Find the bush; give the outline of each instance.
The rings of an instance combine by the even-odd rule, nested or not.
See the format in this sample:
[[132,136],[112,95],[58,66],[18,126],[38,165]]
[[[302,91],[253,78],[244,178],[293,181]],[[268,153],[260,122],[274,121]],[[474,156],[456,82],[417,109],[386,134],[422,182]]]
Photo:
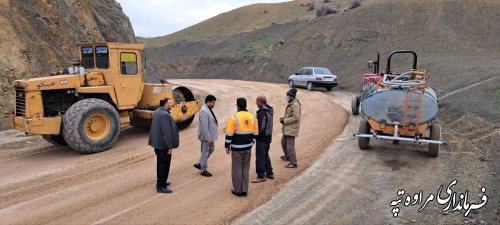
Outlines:
[[308,10],[310,11],[313,11],[315,8],[315,1],[313,0],[312,2],[311,0],[308,4],[308,8],[309,6]]
[[348,8],[351,9],[361,6],[361,4],[362,0],[352,0],[351,2],[351,6]]
[[316,9],[316,16],[319,17],[320,17],[332,14],[336,14],[338,11],[335,9],[331,8],[327,6],[322,6],[318,9]]

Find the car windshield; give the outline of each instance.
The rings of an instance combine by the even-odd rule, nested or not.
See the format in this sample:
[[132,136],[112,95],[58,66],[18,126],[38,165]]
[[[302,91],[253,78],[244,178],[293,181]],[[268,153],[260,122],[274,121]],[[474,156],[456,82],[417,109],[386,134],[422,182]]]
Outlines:
[[332,75],[332,74],[328,69],[324,68],[315,68],[314,71],[315,69],[315,74],[328,75]]

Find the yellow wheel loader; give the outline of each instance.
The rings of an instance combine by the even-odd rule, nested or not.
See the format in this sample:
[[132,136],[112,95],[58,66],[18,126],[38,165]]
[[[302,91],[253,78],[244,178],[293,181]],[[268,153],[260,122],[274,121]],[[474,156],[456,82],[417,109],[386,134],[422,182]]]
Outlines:
[[119,135],[120,129],[128,126],[141,127],[150,127],[155,110],[159,107],[159,101],[166,97],[176,100],[176,105],[172,110],[172,116],[181,130],[190,125],[201,106],[201,101],[195,99],[194,95],[188,88],[172,85],[163,80],[160,84],[144,83],[142,77],[142,68],[146,64],[143,52],[144,44],[98,43],[78,45],[80,59],[72,62],[73,66],[48,76],[14,81],[13,85],[15,90],[15,109],[10,118],[11,127],[26,133],[42,135],[46,140],[54,144],[66,144],[76,151],[83,153],[95,153],[105,151],[111,147]]

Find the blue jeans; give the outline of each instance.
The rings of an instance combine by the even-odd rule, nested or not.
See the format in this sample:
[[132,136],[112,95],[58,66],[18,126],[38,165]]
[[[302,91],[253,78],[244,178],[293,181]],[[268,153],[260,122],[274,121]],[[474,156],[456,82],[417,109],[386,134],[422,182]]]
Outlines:
[[267,173],[267,175],[273,174],[273,170],[270,158],[269,156],[270,144],[269,144],[262,142],[257,142],[256,145],[256,171],[258,178],[265,178]]

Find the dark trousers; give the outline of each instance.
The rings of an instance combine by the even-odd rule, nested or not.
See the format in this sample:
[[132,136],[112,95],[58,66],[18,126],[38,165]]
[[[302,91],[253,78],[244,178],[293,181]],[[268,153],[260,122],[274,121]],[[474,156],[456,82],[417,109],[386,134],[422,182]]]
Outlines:
[[232,161],[232,176],[233,190],[237,193],[248,192],[249,180],[249,174],[251,154],[250,150],[244,151],[231,151]]
[[297,165],[296,151],[295,146],[295,137],[291,136],[285,136],[285,134],[282,138],[281,143],[283,150],[283,151],[285,155],[288,159],[289,160],[290,164]]
[[166,183],[169,175],[171,160],[171,154],[168,154],[168,150],[158,149],[154,149],[157,157],[157,188],[159,188],[166,187]]
[[269,144],[262,142],[257,142],[256,145],[256,171],[258,178],[265,178],[266,174],[268,175],[273,174],[273,170],[270,158],[269,156],[270,144]]

